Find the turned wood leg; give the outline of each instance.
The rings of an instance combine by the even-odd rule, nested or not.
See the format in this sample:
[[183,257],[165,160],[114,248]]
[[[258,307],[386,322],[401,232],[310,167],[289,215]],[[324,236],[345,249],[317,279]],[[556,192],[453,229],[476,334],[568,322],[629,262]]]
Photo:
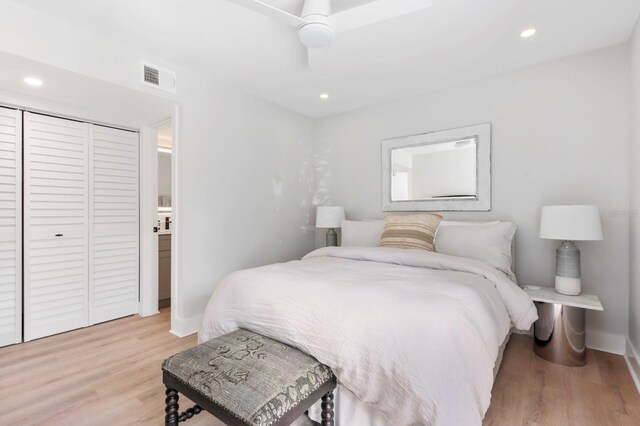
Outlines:
[[178,416],[178,422],[183,422],[190,419],[201,412],[202,408],[196,404],[193,407],[189,408]]
[[333,392],[330,391],[322,397],[322,401],[321,405],[322,411],[321,415],[322,421],[322,426],[334,426],[334,401],[333,403],[334,397]]
[[179,397],[178,393],[175,389],[167,388],[165,394],[166,394],[165,405],[166,405],[165,410],[165,426],[178,426],[179,418],[179,402],[178,404]]

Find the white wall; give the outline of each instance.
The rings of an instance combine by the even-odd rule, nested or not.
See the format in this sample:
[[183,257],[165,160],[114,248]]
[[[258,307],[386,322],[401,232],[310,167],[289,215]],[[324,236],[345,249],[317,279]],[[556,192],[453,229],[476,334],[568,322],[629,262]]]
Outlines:
[[[313,236],[309,223],[312,184],[308,160],[312,154],[313,124],[312,120],[248,96],[215,81],[213,76],[203,76],[96,35],[81,30],[10,2],[0,0],[0,29],[0,51],[45,63],[59,68],[172,100],[179,105],[179,143],[175,173],[179,175],[178,221],[176,225],[178,268],[180,289],[173,314],[178,317],[171,323],[178,335],[193,332],[199,326],[199,317],[218,280],[226,274],[241,268],[300,257],[313,248]],[[177,71],[178,93],[173,96],[139,84],[140,60],[145,60]]]
[[[630,159],[630,210],[629,220],[630,226],[630,280],[629,303],[629,340],[637,352],[640,349],[640,216],[640,83],[640,21],[636,26],[629,45],[631,62],[631,116]],[[640,360],[636,360],[637,375],[640,375]]]
[[[626,46],[618,46],[527,69],[414,99],[392,103],[320,119],[316,122],[317,199],[325,203],[345,206],[347,217],[354,220],[381,217],[381,176],[380,141],[384,139],[487,122],[492,123],[492,211],[485,213],[451,213],[446,216],[464,219],[497,219],[514,221],[518,226],[517,243],[517,271],[521,284],[553,285],[556,242],[537,238],[541,205],[561,203],[593,203],[604,209],[628,209],[629,166],[627,162],[629,129],[628,68],[628,51]],[[625,216],[602,216],[605,241],[580,243],[584,290],[600,295],[606,310],[602,313],[588,313],[587,322],[592,347],[600,345],[600,332],[621,336],[627,335],[628,287],[628,222]],[[620,337],[604,343],[610,350],[623,351],[624,339]],[[322,245],[322,235],[316,243]]]
[[313,136],[313,124],[311,120],[259,101],[238,95],[221,87],[212,87],[207,93],[209,100],[205,108],[185,108],[183,124],[184,130],[198,128],[198,138],[182,137],[180,185],[181,196],[179,225],[181,229],[182,275],[181,280],[185,294],[185,311],[192,313],[201,313],[217,281],[229,272],[262,264],[299,258],[313,248],[313,233],[309,225],[309,217],[313,210],[310,204],[311,189],[308,161],[312,154]]

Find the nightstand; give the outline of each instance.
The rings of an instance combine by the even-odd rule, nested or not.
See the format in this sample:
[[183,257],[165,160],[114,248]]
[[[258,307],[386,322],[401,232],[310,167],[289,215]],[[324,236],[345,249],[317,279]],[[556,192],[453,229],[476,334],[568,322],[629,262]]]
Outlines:
[[527,286],[523,289],[535,302],[539,318],[534,325],[534,352],[544,359],[554,363],[569,366],[582,366],[586,364],[585,328],[585,310],[603,311],[603,307],[597,295],[583,293],[577,296],[570,296],[557,293],[553,287],[545,287]]

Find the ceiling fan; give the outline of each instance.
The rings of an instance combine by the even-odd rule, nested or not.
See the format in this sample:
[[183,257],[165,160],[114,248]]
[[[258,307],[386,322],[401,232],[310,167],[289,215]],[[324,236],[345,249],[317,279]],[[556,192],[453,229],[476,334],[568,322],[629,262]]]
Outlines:
[[432,6],[432,0],[373,0],[364,4],[332,14],[331,5],[331,0],[305,0],[301,16],[297,16],[272,6],[264,1],[256,0],[229,0],[235,3],[278,20],[287,25],[296,28],[300,42],[309,49],[309,65],[313,65],[313,53],[320,49],[328,47],[332,44],[336,33],[344,32],[414,12]]

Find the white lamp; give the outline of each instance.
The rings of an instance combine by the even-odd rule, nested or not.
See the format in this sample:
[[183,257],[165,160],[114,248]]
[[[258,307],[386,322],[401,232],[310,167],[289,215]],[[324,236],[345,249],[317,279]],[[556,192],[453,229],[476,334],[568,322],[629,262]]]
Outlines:
[[326,235],[326,246],[337,246],[337,234],[334,228],[341,228],[341,221],[345,219],[344,207],[332,206],[322,206],[317,208],[316,228],[329,228]]
[[556,267],[555,288],[558,293],[569,295],[577,295],[581,294],[580,253],[573,241],[594,241],[603,239],[602,229],[598,207],[593,205],[560,205],[556,206],[544,206],[541,213],[540,238],[562,240],[562,244],[556,251]]

